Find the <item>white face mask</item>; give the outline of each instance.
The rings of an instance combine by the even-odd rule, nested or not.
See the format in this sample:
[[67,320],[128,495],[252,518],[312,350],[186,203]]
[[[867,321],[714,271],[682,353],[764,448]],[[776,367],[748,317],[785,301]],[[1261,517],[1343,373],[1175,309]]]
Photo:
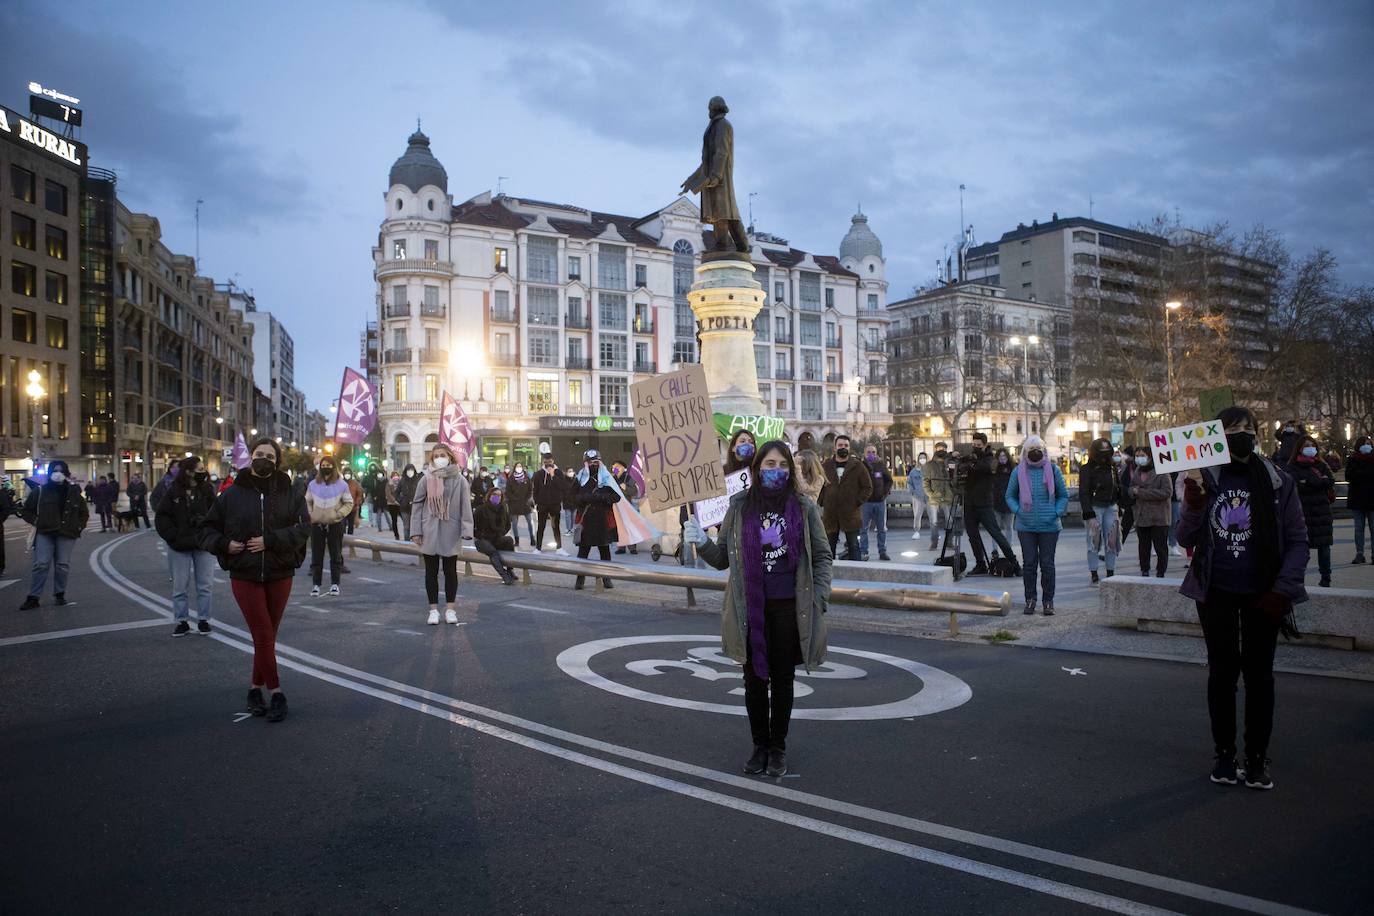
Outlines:
[[52,482],[60,484],[66,482],[66,475],[61,471],[50,473],[50,479]]
[[440,469],[447,467],[450,462],[448,458],[443,456],[436,456],[433,460],[434,467]]

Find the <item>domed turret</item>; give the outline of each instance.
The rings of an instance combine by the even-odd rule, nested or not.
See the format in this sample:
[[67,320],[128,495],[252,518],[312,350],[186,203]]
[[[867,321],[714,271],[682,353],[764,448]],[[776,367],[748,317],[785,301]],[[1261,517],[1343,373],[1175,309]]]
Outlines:
[[867,216],[860,212],[852,216],[852,226],[840,244],[840,259],[852,258],[859,261],[870,256],[882,259],[882,243],[869,227]]
[[417,193],[426,185],[436,186],[447,193],[447,175],[444,168],[431,152],[429,138],[418,129],[409,137],[407,151],[391,166],[389,186],[403,185]]

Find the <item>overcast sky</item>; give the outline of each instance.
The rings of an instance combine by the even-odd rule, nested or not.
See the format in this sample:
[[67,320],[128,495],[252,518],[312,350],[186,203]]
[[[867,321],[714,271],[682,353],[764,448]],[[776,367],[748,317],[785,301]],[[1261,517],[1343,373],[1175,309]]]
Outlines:
[[1369,2],[1006,3],[690,2],[356,3],[8,3],[0,4],[0,103],[25,112],[29,79],[81,97],[92,164],[117,170],[122,201],[157,217],[171,249],[195,253],[194,201],[201,197],[201,272],[254,290],[260,307],[278,313],[296,339],[296,380],[313,407],[327,411],[344,365],[357,365],[359,332],[374,303],[371,261],[389,169],[420,115],[458,202],[504,183],[507,193],[639,216],[668,203],[696,163],[708,97],[725,95],[736,132],[736,186],[743,212],[753,191],[756,225],[816,253],[835,253],[859,201],[884,245],[893,300],[932,278],[935,262],[959,230],[959,184],[978,241],[992,240],[1021,221],[1087,214],[1124,226],[1175,213],[1185,225],[1264,223],[1284,234],[1298,254],[1322,245],[1337,253],[1344,282],[1374,283],[1374,5]]

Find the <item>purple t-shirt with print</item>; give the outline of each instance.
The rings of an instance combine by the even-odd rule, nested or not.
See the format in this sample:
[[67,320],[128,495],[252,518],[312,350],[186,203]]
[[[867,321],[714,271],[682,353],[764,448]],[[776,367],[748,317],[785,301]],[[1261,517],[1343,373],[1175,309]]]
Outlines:
[[1248,472],[1242,469],[1239,473],[1230,464],[1223,466],[1218,476],[1217,495],[1209,508],[1207,523],[1210,529],[1213,544],[1212,587],[1232,593],[1251,594],[1260,592],[1257,553],[1254,542],[1251,512],[1251,485]]

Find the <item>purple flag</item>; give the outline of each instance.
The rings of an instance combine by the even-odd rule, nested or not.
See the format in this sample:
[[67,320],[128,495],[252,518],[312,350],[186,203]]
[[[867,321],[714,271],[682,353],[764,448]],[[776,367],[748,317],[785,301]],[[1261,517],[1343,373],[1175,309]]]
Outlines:
[[462,407],[448,392],[444,391],[442,395],[439,441],[455,450],[461,467],[467,467],[469,457],[472,450],[472,430],[470,421]]
[[337,411],[334,439],[337,444],[362,444],[371,432],[375,424],[377,413],[375,396],[370,385],[365,377],[351,368],[345,368]]
[[234,469],[241,469],[251,464],[251,456],[247,447],[242,431],[238,431],[232,450],[231,464]]
[[644,457],[642,449],[637,449],[635,453],[631,464],[628,470],[629,475],[634,481],[641,496],[646,494],[646,484],[644,475],[645,465]]

